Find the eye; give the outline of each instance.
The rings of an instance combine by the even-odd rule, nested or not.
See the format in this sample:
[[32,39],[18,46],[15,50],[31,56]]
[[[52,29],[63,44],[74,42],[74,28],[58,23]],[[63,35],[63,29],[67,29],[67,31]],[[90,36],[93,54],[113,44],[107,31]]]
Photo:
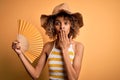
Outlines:
[[60,26],[60,22],[59,21],[55,21],[55,26]]
[[64,24],[67,25],[70,23],[67,21],[65,21]]

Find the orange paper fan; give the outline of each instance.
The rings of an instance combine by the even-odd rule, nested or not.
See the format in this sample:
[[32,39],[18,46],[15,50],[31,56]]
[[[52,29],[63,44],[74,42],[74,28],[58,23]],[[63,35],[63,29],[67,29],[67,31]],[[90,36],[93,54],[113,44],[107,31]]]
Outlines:
[[37,28],[31,24],[23,20],[19,20],[19,24],[18,33],[17,39],[20,43],[22,51],[23,51],[26,58],[27,58],[32,64],[34,60],[39,57],[43,47],[43,40],[41,35]]

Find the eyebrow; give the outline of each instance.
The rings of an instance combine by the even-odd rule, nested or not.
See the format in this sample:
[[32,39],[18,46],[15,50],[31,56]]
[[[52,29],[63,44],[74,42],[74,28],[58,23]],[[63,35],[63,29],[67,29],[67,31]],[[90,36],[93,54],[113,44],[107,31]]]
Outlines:
[[68,17],[64,17],[64,20],[69,21],[70,21]]
[[55,22],[56,22],[59,21],[57,22],[61,21],[56,19]]

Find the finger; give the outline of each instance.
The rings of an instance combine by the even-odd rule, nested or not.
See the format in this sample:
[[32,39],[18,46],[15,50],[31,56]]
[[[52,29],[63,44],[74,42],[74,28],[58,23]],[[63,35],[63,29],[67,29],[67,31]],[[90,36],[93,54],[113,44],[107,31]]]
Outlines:
[[20,45],[19,42],[12,42],[12,49],[20,49]]
[[68,35],[65,31],[65,39],[68,41],[69,40]]
[[14,49],[14,44],[12,42],[12,49]]
[[60,32],[59,30],[58,36],[59,40],[61,40],[60,33]]
[[65,39],[65,31],[62,30],[62,35],[64,41]]
[[65,39],[68,39],[68,34],[67,36],[66,32],[64,32],[65,34]]
[[20,43],[17,42],[16,41],[12,42],[12,45],[16,45]]
[[20,49],[20,44],[19,43],[16,45],[16,49]]
[[12,42],[12,49],[15,49],[15,47],[17,43],[18,42]]
[[66,40],[67,40],[66,36],[66,32],[64,30],[63,33],[63,39]]
[[63,41],[62,32],[62,30],[60,30],[60,40]]
[[16,45],[20,43],[21,42],[15,41],[11,43],[13,44],[11,45]]
[[19,43],[21,43],[17,40],[13,41]]
[[15,49],[16,47],[16,45],[14,44],[12,44],[12,49]]
[[72,42],[72,38],[73,38],[71,35],[69,41],[70,39],[70,44]]

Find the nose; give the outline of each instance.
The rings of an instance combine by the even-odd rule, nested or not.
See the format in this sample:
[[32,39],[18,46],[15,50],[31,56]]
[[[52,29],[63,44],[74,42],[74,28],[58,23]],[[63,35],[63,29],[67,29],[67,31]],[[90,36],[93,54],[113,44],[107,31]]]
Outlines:
[[64,30],[65,26],[64,24],[61,24],[60,29],[63,30]]

